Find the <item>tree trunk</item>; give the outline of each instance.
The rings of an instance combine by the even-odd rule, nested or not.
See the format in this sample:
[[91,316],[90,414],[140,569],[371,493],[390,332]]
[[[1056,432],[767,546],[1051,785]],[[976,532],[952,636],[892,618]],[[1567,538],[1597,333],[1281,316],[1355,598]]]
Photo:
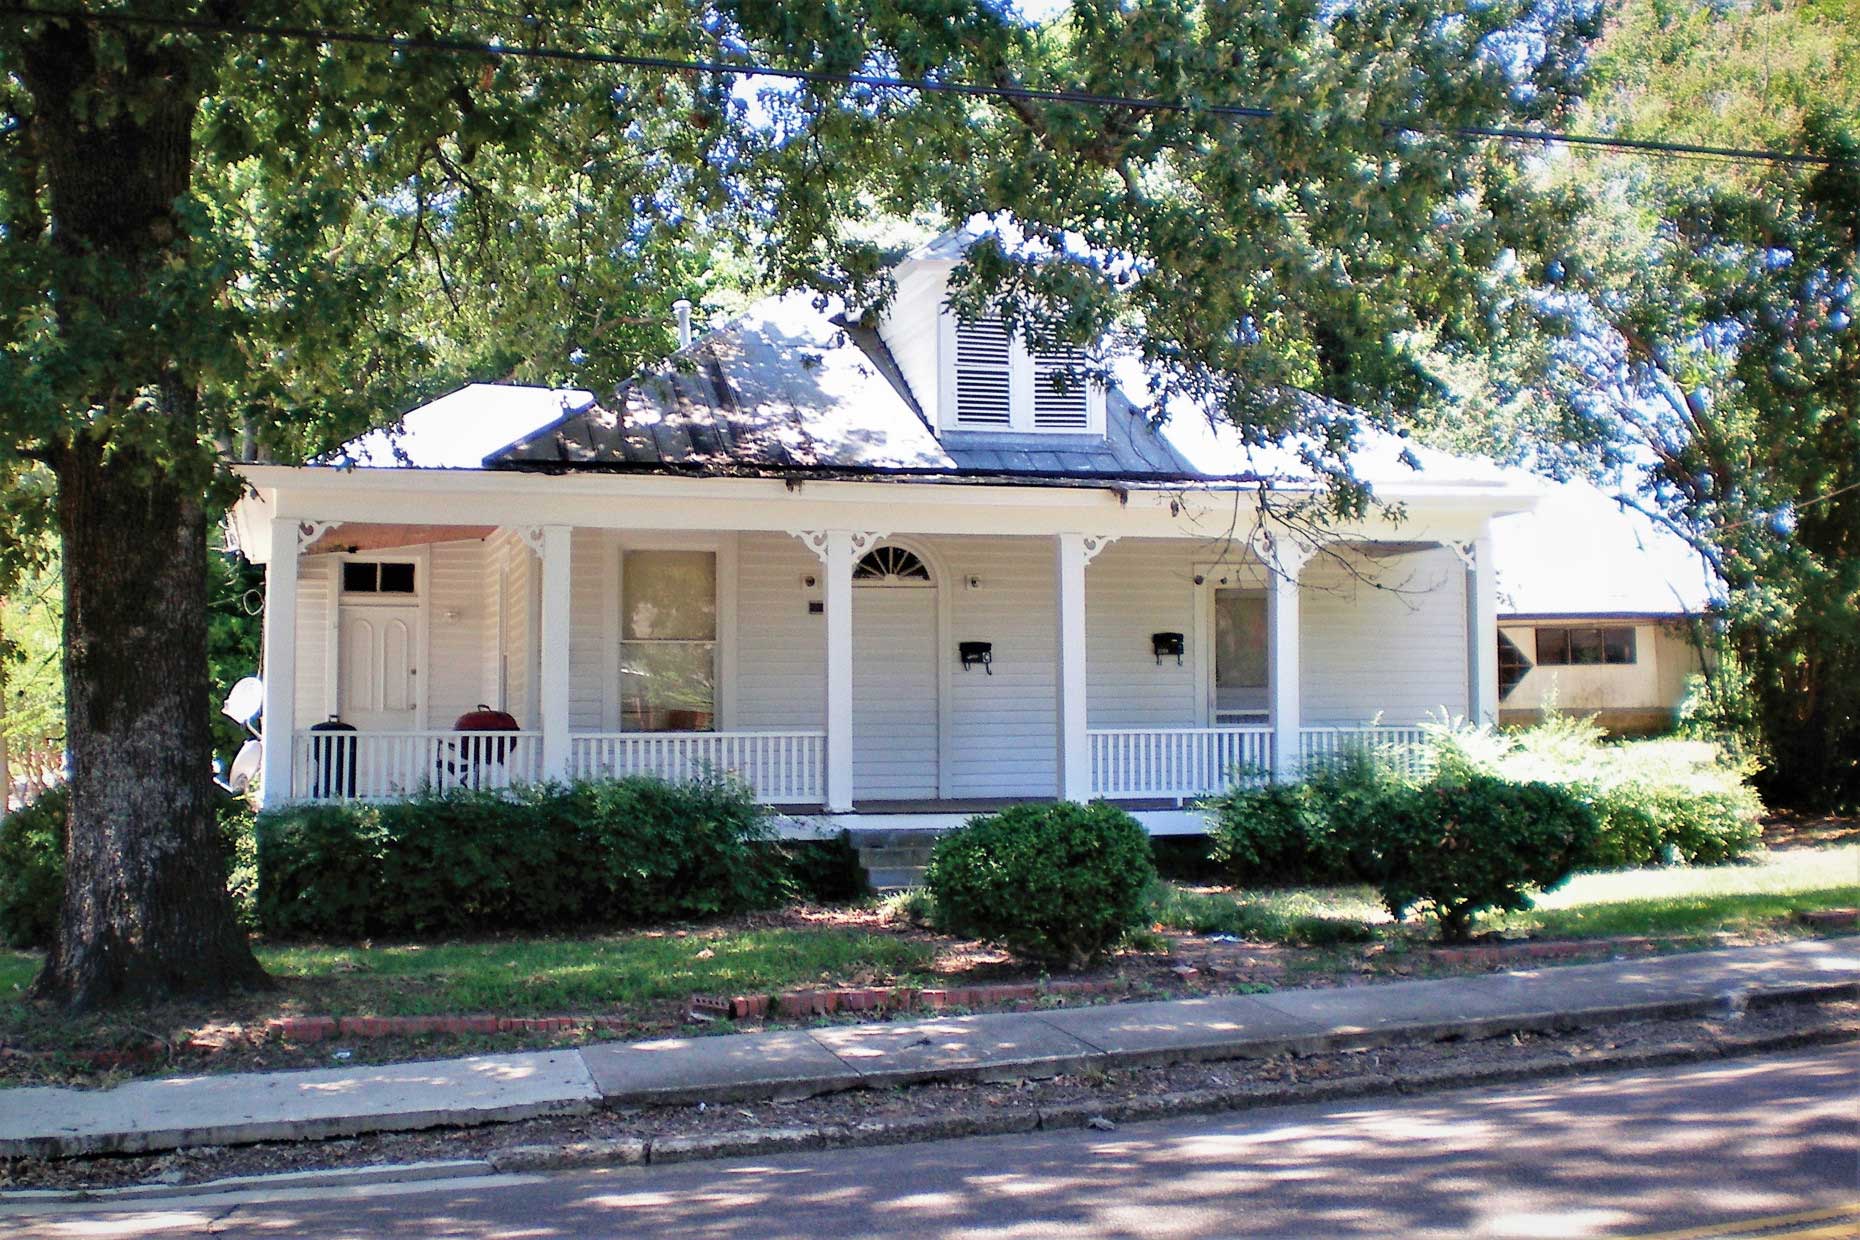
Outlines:
[[33,96],[32,123],[42,161],[51,239],[62,260],[55,270],[61,330],[81,339],[102,324],[91,353],[109,360],[91,376],[74,425],[46,451],[57,480],[65,598],[64,635],[67,739],[72,768],[64,899],[56,942],[34,987],[37,995],[78,1007],[225,992],[268,982],[236,922],[225,885],[226,856],[213,802],[206,646],[206,489],[212,461],[201,440],[196,368],[177,363],[175,349],[190,325],[169,308],[191,255],[187,225],[177,210],[193,180],[192,128],[216,52],[187,40],[50,21],[22,46],[19,74]]
[[108,459],[94,443],[82,441],[58,454],[59,517],[64,563],[66,707],[73,767],[64,900],[57,939],[34,989],[39,996],[82,1007],[193,994],[215,994],[268,982],[235,920],[226,887],[227,847],[217,822],[212,781],[206,652],[206,519],[201,499],[139,460]]
[[[0,817],[4,817],[11,809],[12,779],[6,723],[7,707],[6,701],[7,685],[7,672],[4,655],[4,626],[0,622]],[[0,619],[4,616],[5,599],[0,597]]]

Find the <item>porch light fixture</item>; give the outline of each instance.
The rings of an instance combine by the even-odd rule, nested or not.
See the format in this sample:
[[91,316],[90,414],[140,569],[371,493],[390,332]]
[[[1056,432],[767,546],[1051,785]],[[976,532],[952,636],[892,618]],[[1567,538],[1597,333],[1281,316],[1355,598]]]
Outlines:
[[1152,634],[1152,644],[1156,662],[1160,666],[1165,656],[1174,656],[1178,666],[1182,666],[1184,653],[1184,635],[1179,632],[1158,632]]
[[992,643],[981,641],[961,641],[959,645],[959,654],[962,667],[965,671],[974,666],[982,666],[987,675],[992,675]]

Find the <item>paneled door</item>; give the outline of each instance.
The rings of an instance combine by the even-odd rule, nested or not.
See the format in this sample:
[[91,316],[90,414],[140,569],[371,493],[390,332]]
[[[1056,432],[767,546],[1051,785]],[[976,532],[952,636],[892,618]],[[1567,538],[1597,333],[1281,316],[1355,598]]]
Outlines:
[[340,613],[340,652],[339,707],[343,720],[363,731],[408,731],[417,728],[420,685],[419,605],[367,604],[343,604]]
[[934,588],[906,585],[857,584],[853,594],[853,788],[856,801],[935,798],[938,788],[937,592]]

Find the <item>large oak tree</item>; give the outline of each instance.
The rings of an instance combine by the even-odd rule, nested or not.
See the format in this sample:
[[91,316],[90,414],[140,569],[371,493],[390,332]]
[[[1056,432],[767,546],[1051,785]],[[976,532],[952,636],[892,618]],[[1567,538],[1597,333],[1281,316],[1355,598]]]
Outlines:
[[[64,565],[65,690],[72,789],[63,922],[35,990],[45,998],[81,1006],[262,985],[265,979],[232,917],[210,801],[207,527],[236,491],[228,463],[240,455],[299,460],[463,377],[559,376],[584,359],[592,380],[614,377],[669,341],[662,302],[703,291],[705,259],[740,181],[718,82],[496,56],[412,52],[370,43],[253,33],[269,24],[575,48],[625,41],[684,56],[716,52],[704,12],[673,2],[558,7],[550,21],[428,4],[221,3],[103,7],[87,18],[0,14],[0,322],[0,459],[19,542],[37,517],[56,526]],[[41,489],[49,503],[13,503]]]

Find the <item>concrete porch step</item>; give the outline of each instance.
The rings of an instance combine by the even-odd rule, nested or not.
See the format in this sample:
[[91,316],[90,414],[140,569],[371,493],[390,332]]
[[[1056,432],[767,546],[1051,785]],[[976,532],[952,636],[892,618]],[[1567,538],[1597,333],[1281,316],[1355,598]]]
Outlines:
[[869,869],[905,867],[910,868],[921,868],[928,865],[933,854],[933,847],[927,845],[919,847],[891,847],[863,848],[859,850],[860,861]]
[[849,840],[856,849],[869,884],[877,891],[888,892],[920,887],[938,838],[946,832],[932,829],[855,829],[848,833]]
[[899,867],[875,868],[867,867],[867,881],[876,892],[885,893],[922,887],[925,867]]

